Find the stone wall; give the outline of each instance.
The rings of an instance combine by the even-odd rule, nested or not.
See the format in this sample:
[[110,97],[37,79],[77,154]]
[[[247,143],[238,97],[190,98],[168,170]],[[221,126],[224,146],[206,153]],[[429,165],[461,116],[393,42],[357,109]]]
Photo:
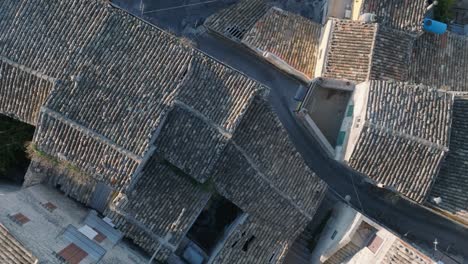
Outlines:
[[65,166],[56,163],[52,161],[42,160],[33,158],[27,171],[23,185],[24,188],[43,183],[53,186],[57,188],[68,196],[84,204],[88,203],[97,182],[90,177],[86,177],[79,172]]

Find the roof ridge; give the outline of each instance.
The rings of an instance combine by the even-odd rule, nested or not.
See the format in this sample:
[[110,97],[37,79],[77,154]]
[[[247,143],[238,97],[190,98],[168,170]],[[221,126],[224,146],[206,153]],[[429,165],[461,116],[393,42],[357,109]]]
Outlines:
[[434,143],[430,141],[417,136],[411,135],[410,134],[394,130],[393,128],[390,128],[386,126],[382,126],[371,122],[367,120],[366,120],[364,124],[365,127],[372,128],[391,135],[396,137],[410,140],[426,146],[432,149],[439,150],[444,152],[448,152],[449,148],[440,144]]
[[124,148],[105,136],[86,127],[82,125],[47,107],[43,106],[40,111],[45,114],[46,114],[71,127],[78,130],[85,135],[89,136],[98,141],[106,145],[127,157],[133,160],[138,163],[142,163],[142,158],[131,151]]
[[191,50],[193,57],[198,57],[204,56],[217,62],[231,70],[242,75],[243,76],[252,80],[260,84],[264,89],[269,91],[270,89],[269,87],[252,77],[241,71],[219,60],[199,49],[193,46],[189,46],[185,44],[181,41],[179,37],[150,22],[143,17],[137,16],[131,13],[127,10],[120,7],[112,2],[109,2],[110,6],[119,10],[122,12],[134,17],[138,20],[146,24],[150,27],[162,32],[165,35],[171,40],[176,42],[181,45],[187,47]]
[[371,77],[372,70],[374,57],[375,53],[375,47],[378,33],[380,29],[380,25],[377,23],[375,23],[374,30],[371,47],[371,52],[369,55],[369,59],[367,76],[367,80],[369,80]]
[[0,61],[5,63],[9,65],[19,69],[25,72],[35,76],[39,78],[50,82],[54,84],[55,85],[58,81],[58,79],[47,75],[36,70],[34,70],[26,66],[15,62],[1,55],[0,56]]
[[216,124],[211,120],[203,114],[197,110],[181,101],[175,98],[174,102],[174,106],[179,107],[189,112],[213,128],[217,130],[225,137],[228,139],[231,139],[233,135],[225,129],[222,127]]
[[278,194],[283,198],[289,202],[292,206],[296,208],[299,212],[310,220],[314,217],[312,216],[303,209],[295,202],[293,200],[290,196],[285,193],[278,188],[263,174],[255,163],[255,162],[251,160],[251,159],[244,149],[237,145],[235,141],[233,139],[231,142],[235,148],[239,151],[249,164],[255,171],[257,175],[259,175],[261,179],[265,182]]
[[174,251],[177,249],[177,245],[172,244],[170,241],[170,237],[166,235],[164,238],[156,234],[146,225],[139,220],[133,215],[114,206],[113,211],[113,212],[123,218],[130,223],[134,225],[138,228],[144,233],[156,241],[160,243],[161,246],[168,247]]

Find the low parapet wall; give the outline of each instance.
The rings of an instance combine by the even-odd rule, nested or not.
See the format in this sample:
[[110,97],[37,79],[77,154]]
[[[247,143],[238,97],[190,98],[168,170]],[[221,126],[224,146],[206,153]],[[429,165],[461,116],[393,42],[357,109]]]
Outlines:
[[328,156],[332,158],[334,157],[334,149],[328,141],[314,122],[305,109],[302,109],[298,114],[299,117],[303,122],[306,127],[317,140],[325,151]]

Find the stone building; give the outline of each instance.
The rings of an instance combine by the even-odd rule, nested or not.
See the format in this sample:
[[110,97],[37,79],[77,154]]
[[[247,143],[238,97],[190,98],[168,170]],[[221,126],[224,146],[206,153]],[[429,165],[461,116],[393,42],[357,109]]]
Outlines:
[[449,149],[450,128],[452,123],[453,95],[430,87],[390,81],[372,81],[360,84],[356,88],[359,92],[355,93],[348,106],[352,113],[351,122],[344,123],[342,130],[345,134],[340,158],[354,169],[366,175],[375,182],[388,187],[419,203],[424,202],[439,171],[440,165]]
[[[353,20],[330,18],[324,25],[320,25],[303,17],[272,7],[264,1],[242,1],[211,16],[205,24],[211,31],[242,44],[258,53],[260,57],[269,61],[281,69],[305,82],[309,82],[316,77],[325,77],[342,79],[358,83],[369,80],[393,80],[419,83],[454,91],[467,91],[466,82],[468,44],[468,37],[448,32],[441,36],[422,32],[422,22],[427,10],[426,1],[388,1],[360,0],[353,1]],[[359,15],[370,12],[376,14],[378,20],[369,22],[359,21]],[[274,34],[278,32],[287,32],[283,34]]]
[[[309,129],[329,154],[339,160],[348,162],[351,167],[365,174],[374,182],[389,187],[415,201],[432,205],[459,219],[466,219],[466,198],[463,194],[468,192],[462,172],[467,161],[463,146],[463,98],[458,98],[452,108],[450,92],[463,93],[468,92],[468,37],[448,32],[440,36],[422,31],[422,23],[428,8],[426,1],[397,1],[354,0],[352,4],[352,20],[331,18],[319,29],[315,23],[268,6],[262,1],[243,1],[212,16],[205,24],[212,32],[234,40],[253,50],[268,51],[283,59],[285,63],[275,65],[303,81],[308,88],[305,98],[299,103],[298,112]],[[361,21],[360,16],[367,13],[374,13],[376,20]],[[304,78],[294,72],[311,72],[303,70],[306,65],[315,69]],[[303,58],[300,64],[295,64],[292,57],[285,56],[293,50],[294,55]],[[289,38],[301,44],[295,48],[285,45]],[[334,121],[343,122],[339,131],[333,128]],[[436,205],[432,198],[442,198],[442,203]],[[428,124],[410,121],[414,119],[427,120]],[[353,93],[347,107],[347,92]],[[286,34],[274,34],[276,29],[283,30]],[[239,35],[232,35],[231,28],[236,28]],[[264,34],[262,29],[272,29],[270,34]],[[308,28],[314,32],[300,31],[304,27]],[[453,129],[449,131],[453,113]],[[291,21],[286,24],[295,26],[285,27],[285,21]],[[322,85],[331,80],[332,85]],[[373,103],[366,106],[368,98]],[[310,41],[308,45],[302,41]]]
[[[0,53],[1,63],[0,88],[1,112],[37,126],[33,144],[35,155],[26,179],[27,184],[48,183],[58,188],[71,197],[109,216],[124,234],[160,261],[179,257],[195,261],[202,258],[213,263],[277,263],[282,261],[290,245],[312,219],[325,193],[326,185],[310,170],[294,147],[267,100],[268,88],[196,50],[183,44],[176,38],[100,0],[74,0],[70,1],[8,1],[0,3]],[[193,228],[199,224],[203,215],[217,215],[223,207],[232,208],[233,219],[217,234],[213,234],[212,246],[204,248],[192,240],[200,240]]]
[[376,23],[369,23],[340,19],[330,19],[325,26],[319,50],[319,54],[315,74],[316,78],[321,76],[352,81],[357,84],[369,80],[392,80],[404,81],[407,77],[407,66],[411,52],[411,43],[412,39],[411,35],[381,25]]
[[461,36],[447,31],[444,35],[424,34],[414,41],[412,53],[409,68],[409,81],[439,87],[444,90],[462,92],[468,92],[468,60],[468,36]]
[[[314,75],[317,58],[317,53],[322,27],[321,25],[301,16],[281,9],[277,7],[272,7],[265,11],[266,5],[264,1],[240,1],[239,3],[212,16],[207,20],[205,24],[211,31],[235,41],[249,48],[259,56],[288,73],[306,82],[310,81]],[[251,14],[248,20],[246,20],[246,14]]]
[[[341,19],[331,19],[323,26],[298,15],[292,14],[274,7],[266,11],[262,1],[243,1],[214,15],[204,23],[211,31],[242,44],[255,52],[262,58],[270,62],[287,73],[292,75],[307,83],[316,77],[324,77],[347,80],[359,83],[368,80],[376,79],[385,80],[392,79],[403,81],[408,80],[408,66],[410,59],[414,36],[406,32],[396,30],[386,24],[370,23]],[[232,28],[238,28],[239,34],[232,34]]]
[[406,263],[418,264],[453,263],[451,262],[437,262],[435,254],[429,254],[405,241],[397,235],[343,203],[340,202],[335,205],[333,212],[333,216],[327,223],[326,231],[321,235],[316,248],[313,253],[312,260],[313,263],[333,264],[352,264],[371,263],[394,264],[408,264]]
[[376,19],[379,24],[398,30],[414,34],[420,33],[422,30],[421,26],[427,10],[428,5],[426,0],[403,1],[395,0],[387,0],[383,1],[377,0],[353,0],[352,7],[352,20],[360,20],[361,15],[369,13],[376,15]]

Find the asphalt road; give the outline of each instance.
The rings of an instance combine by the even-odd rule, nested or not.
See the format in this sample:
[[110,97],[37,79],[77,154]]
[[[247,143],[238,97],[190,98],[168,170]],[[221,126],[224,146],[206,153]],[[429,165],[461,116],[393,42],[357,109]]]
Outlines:
[[[297,89],[301,83],[248,52],[240,46],[225,39],[205,32],[195,38],[198,48],[214,58],[240,71],[271,88],[270,101],[275,111],[289,134],[290,138],[309,166],[328,184],[331,194],[339,197],[350,196],[352,205],[366,215],[413,243],[430,253],[434,253],[434,242],[437,238],[439,251],[444,251],[454,255],[461,255],[468,259],[468,228],[463,227],[429,210],[384,190],[375,187],[364,181],[364,177],[328,157],[315,139],[296,117],[293,111],[295,104],[293,98]],[[155,16],[149,22],[155,24]],[[127,6],[129,12],[133,10]]]
[[438,242],[438,249],[454,254],[468,256],[468,229],[463,227],[420,206],[385,190],[379,189],[364,181],[364,176],[351,170],[328,157],[315,139],[300,122],[293,111],[295,104],[293,98],[300,82],[290,77],[249,53],[236,44],[214,35],[205,33],[197,38],[198,48],[211,56],[240,71],[271,88],[270,99],[274,109],[296,147],[308,164],[329,186],[333,194],[340,196],[350,195],[352,205],[369,217],[384,225],[408,240],[423,248],[428,252],[433,252],[435,238]]

